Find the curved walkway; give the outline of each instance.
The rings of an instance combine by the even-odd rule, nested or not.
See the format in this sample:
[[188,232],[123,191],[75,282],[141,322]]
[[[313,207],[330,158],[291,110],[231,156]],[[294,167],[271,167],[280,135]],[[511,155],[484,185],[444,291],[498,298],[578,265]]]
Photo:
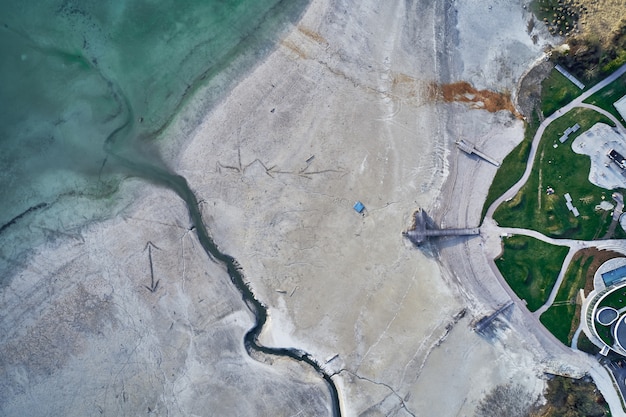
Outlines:
[[[567,239],[556,239],[548,237],[536,231],[527,229],[499,227],[493,218],[496,208],[506,201],[513,198],[528,180],[531,173],[539,145],[546,128],[554,121],[574,108],[579,107],[592,109],[609,118],[626,137],[626,130],[619,120],[610,113],[594,105],[582,102],[626,73],[626,63],[609,76],[545,119],[540,125],[533,139],[525,171],[520,180],[493,202],[488,209],[480,231],[488,236],[486,249],[490,256],[489,265],[497,279],[511,296],[512,300],[538,322],[539,316],[553,304],[568,267],[575,253],[581,249],[593,247],[600,249],[610,249],[619,251],[626,254],[626,242],[613,240],[586,241]],[[503,248],[494,246],[501,240],[488,237],[501,236],[505,234],[515,234],[529,236],[554,245],[563,246],[568,246],[569,250],[563,262],[559,275],[545,304],[533,313],[527,310],[523,301],[512,291],[495,265],[494,259]],[[606,369],[596,362],[591,367],[590,374],[607,401],[613,413],[622,412],[622,406],[619,396]],[[544,326],[539,325],[537,330],[544,335],[548,333],[555,338]],[[577,334],[581,331],[579,327]]]
[[571,246],[562,264],[562,266],[557,279],[551,291],[547,301],[540,308],[536,310],[533,314],[538,318],[547,310],[551,307],[555,300],[564,278],[572,259],[579,249]]
[[[568,104],[555,112],[544,120],[539,127],[533,139],[526,169],[519,181],[515,184],[501,196],[493,202],[487,211],[486,216],[491,219],[497,207],[507,200],[513,198],[526,182],[530,176],[539,144],[545,130],[552,122],[576,107],[588,107],[595,108],[597,107],[589,104],[583,103],[586,99],[618,78],[626,72],[626,63],[609,76],[585,92]],[[618,121],[618,126],[621,126],[622,131],[625,132],[624,128]]]
[[494,201],[488,209],[483,223],[484,229],[488,229],[501,235],[505,233],[529,236],[553,245],[562,246],[568,246],[570,249],[564,261],[556,282],[546,303],[533,314],[538,317],[550,307],[555,299],[570,262],[576,252],[580,249],[594,247],[598,248],[605,247],[620,247],[619,243],[612,241],[586,241],[567,239],[556,239],[548,237],[534,230],[504,227],[499,227],[492,217],[497,207],[517,194],[530,177],[538,148],[546,128],[554,121],[574,108],[578,107],[587,108],[598,112],[609,118],[626,137],[626,129],[618,119],[607,111],[591,104],[583,103],[586,99],[614,81],[626,72],[626,63],[612,74],[548,117],[541,123],[533,139],[525,171],[520,180]]
[[580,103],[577,107],[581,108],[585,108],[593,110],[605,116],[611,120],[616,126],[620,130],[621,134],[626,136],[626,129],[623,125],[620,120],[616,118],[613,114],[595,105],[587,103]]

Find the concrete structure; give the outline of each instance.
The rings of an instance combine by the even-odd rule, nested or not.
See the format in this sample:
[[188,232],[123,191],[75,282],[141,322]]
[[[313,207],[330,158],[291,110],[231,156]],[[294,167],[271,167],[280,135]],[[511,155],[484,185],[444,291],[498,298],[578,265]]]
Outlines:
[[571,211],[575,217],[578,217],[579,216],[579,212],[577,208],[573,205],[572,199],[569,193],[565,193],[564,197],[566,201],[566,205],[569,211]]
[[622,155],[626,155],[626,138],[615,129],[608,125],[603,123],[597,123],[589,129],[578,136],[572,143],[572,150],[576,153],[590,156],[591,162],[591,167],[589,175],[589,181],[593,184],[602,188],[609,190],[626,187],[626,170],[622,169],[623,161]]
[[460,150],[470,155],[475,155],[497,167],[500,167],[500,163],[480,151],[476,149],[474,145],[463,140],[459,140],[456,144]]
[[596,315],[596,320],[601,324],[606,326],[610,325],[618,318],[619,314],[617,310],[611,307],[604,307],[599,309]]
[[474,327],[474,330],[479,333],[483,332],[499,315],[505,311],[510,307],[514,305],[514,301],[510,301],[499,308],[491,314],[484,317],[479,320]]
[[447,229],[431,229],[427,228],[428,219],[424,210],[418,209],[414,214],[414,224],[412,229],[402,234],[417,246],[421,245],[431,237],[452,236],[459,236],[478,235],[480,232],[479,228]]
[[568,139],[570,134],[573,133],[577,132],[580,128],[580,126],[577,122],[576,124],[566,129],[563,134],[559,139],[560,142],[563,143]]
[[585,88],[585,85],[568,72],[566,69],[559,65],[556,65],[555,68],[558,71],[574,84],[579,88],[582,90]]
[[614,258],[606,262],[599,267],[594,276],[594,289],[584,301],[581,311],[581,319],[583,330],[589,339],[601,349],[601,353],[605,356],[611,350],[626,357],[626,258]]
[[626,96],[623,96],[622,98],[617,101],[613,104],[616,109],[624,120],[626,120]]

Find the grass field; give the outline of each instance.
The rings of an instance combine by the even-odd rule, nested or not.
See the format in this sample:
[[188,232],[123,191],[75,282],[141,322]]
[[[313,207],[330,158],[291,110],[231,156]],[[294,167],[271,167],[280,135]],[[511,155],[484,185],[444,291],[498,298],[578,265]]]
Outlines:
[[[571,238],[589,240],[600,237],[607,229],[611,220],[607,212],[595,213],[595,206],[603,200],[610,199],[611,192],[591,184],[588,180],[590,161],[588,156],[573,153],[570,145],[576,136],[598,122],[611,123],[607,118],[589,109],[577,108],[556,120],[546,129],[539,147],[529,180],[515,197],[498,208],[494,214],[494,219],[502,226],[519,227],[532,229],[552,237]],[[576,123],[582,127],[579,131],[571,135],[565,144],[561,144],[558,140],[564,130]],[[581,215],[576,217],[566,208],[564,193],[570,193],[574,203]],[[556,193],[547,196],[547,187],[552,187]]]
[[553,334],[564,344],[570,346],[573,335],[580,322],[580,309],[576,302],[577,295],[579,290],[584,288],[587,280],[587,271],[593,262],[593,257],[584,258],[579,256],[577,259],[573,260],[568,269],[562,284],[556,297],[555,302],[546,312],[541,315],[540,320],[549,331]]
[[596,355],[600,352],[600,348],[593,344],[583,332],[579,336],[578,341],[577,348],[582,351],[588,353],[592,355]]
[[611,334],[610,327],[611,326],[604,326],[599,323],[596,322],[596,330],[598,335],[607,345],[612,346],[613,344],[613,338]]
[[597,307],[600,308],[606,306],[610,306],[618,310],[622,308],[626,307],[626,288],[621,288],[614,291],[607,296],[602,301]]
[[504,251],[501,257],[494,261],[508,284],[519,297],[525,300],[530,311],[535,311],[545,303],[557,278],[568,249],[564,247],[554,246],[526,236],[512,236],[504,239]]
[[545,117],[550,115],[560,108],[572,101],[583,92],[564,76],[554,68],[549,76],[544,80],[542,82],[541,97],[541,109]]
[[606,261],[617,257],[623,257],[623,254],[614,251],[600,250],[593,248],[587,248],[577,252],[571,261],[554,303],[546,312],[541,315],[540,320],[548,330],[567,346],[571,345],[573,336],[580,323],[580,306],[576,304],[578,292],[583,289],[586,296],[594,289],[593,281],[596,270]]
[[527,163],[532,141],[539,125],[538,117],[535,115],[530,122],[526,126],[523,141],[510,152],[505,158],[501,166],[496,173],[488,192],[482,211],[481,219],[484,219],[487,210],[492,203],[507,190],[515,184],[523,175]]
[[[608,295],[598,304],[598,309],[603,308],[601,307],[609,306],[619,310],[626,307],[626,288],[620,288],[615,290]],[[596,329],[598,334],[603,341],[609,345],[613,345],[613,338],[610,331],[610,326],[604,326],[596,322]]]
[[624,123],[624,119],[615,108],[612,104],[626,95],[626,74],[624,74],[614,82],[588,98],[584,103],[594,104],[613,114],[617,119]]

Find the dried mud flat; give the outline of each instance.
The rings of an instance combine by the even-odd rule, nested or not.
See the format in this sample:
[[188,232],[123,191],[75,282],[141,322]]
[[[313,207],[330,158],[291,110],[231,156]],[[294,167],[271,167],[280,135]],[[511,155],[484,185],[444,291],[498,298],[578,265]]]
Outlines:
[[[241,81],[187,138],[184,116],[165,133],[181,144],[174,154],[176,171],[186,177],[198,197],[207,227],[222,250],[238,260],[252,289],[269,309],[270,318],[260,340],[266,345],[295,347],[307,351],[334,375],[345,415],[471,415],[480,399],[496,385],[517,381],[535,398],[543,389],[543,371],[556,371],[578,375],[585,371],[586,361],[524,330],[527,323],[516,310],[488,337],[472,332],[471,322],[503,305],[509,294],[490,277],[482,237],[445,240],[425,251],[415,249],[400,236],[415,209],[423,206],[442,226],[476,226],[495,167],[458,152],[453,142],[468,139],[500,161],[522,138],[522,124],[509,110],[490,112],[478,108],[475,91],[515,92],[518,79],[541,54],[542,46],[527,31],[529,15],[518,1],[498,1],[490,6],[479,1],[352,2],[322,0],[313,1],[300,22],[265,61]],[[267,356],[258,363],[247,356],[241,339],[253,321],[223,269],[202,253],[181,203],[170,192],[130,182],[126,185],[138,198],[114,219],[84,228],[78,238],[61,240],[55,247],[39,250],[26,265],[18,266],[10,284],[2,293],[3,312],[0,366],[4,396],[0,409],[6,415],[34,415],[48,409],[64,415],[152,413],[156,415],[329,415],[330,409],[326,387],[316,373],[290,360]],[[467,82],[475,89],[461,92],[471,103],[434,101],[431,86]],[[357,199],[367,206],[363,217],[351,208]],[[159,285],[155,290],[150,274],[149,257]]]

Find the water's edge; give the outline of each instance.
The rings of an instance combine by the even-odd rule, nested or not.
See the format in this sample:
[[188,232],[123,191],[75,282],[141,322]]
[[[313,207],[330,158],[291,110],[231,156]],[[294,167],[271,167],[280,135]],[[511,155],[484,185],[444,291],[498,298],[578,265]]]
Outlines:
[[126,112],[125,121],[108,136],[105,142],[104,149],[112,161],[127,169],[134,175],[174,191],[186,204],[192,225],[196,232],[200,244],[211,259],[224,265],[232,282],[241,294],[243,300],[255,317],[255,325],[244,335],[244,344],[247,352],[252,358],[251,352],[256,351],[264,354],[287,357],[308,364],[323,378],[329,390],[332,415],[338,417],[342,415],[337,387],[331,377],[310,354],[302,350],[294,348],[271,348],[260,344],[258,338],[267,320],[267,307],[258,300],[244,279],[244,275],[236,259],[231,256],[221,252],[209,234],[202,218],[197,198],[184,177],[168,171],[164,168],[141,158],[129,159],[122,154],[116,153],[116,140],[122,139],[128,129],[132,129],[133,114],[129,101],[114,83],[107,81],[115,100]]

